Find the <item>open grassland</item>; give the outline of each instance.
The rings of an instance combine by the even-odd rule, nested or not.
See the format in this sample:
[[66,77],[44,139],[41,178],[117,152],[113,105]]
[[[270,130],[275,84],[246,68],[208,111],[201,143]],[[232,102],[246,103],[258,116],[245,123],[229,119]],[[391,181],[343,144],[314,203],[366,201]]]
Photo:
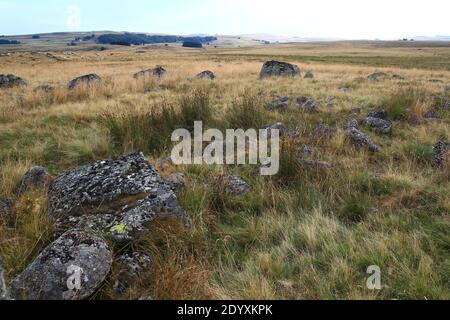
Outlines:
[[[433,146],[440,140],[450,140],[450,111],[436,106],[441,120],[424,119],[423,114],[439,103],[432,96],[450,99],[450,48],[414,44],[408,47],[346,43],[331,44],[306,44],[198,50],[156,46],[98,51],[56,52],[52,53],[22,52],[0,57],[0,73],[13,73],[30,81],[28,88],[0,90],[0,199],[14,198],[14,187],[32,164],[46,166],[54,176],[69,168],[133,151],[143,151],[154,165],[171,154],[170,135],[175,128],[193,126],[194,120],[203,120],[206,126],[214,128],[258,128],[278,121],[300,131],[300,136],[282,140],[281,172],[275,177],[260,177],[258,168],[251,166],[193,166],[161,168],[162,175],[183,171],[188,179],[185,191],[179,194],[180,202],[193,218],[193,230],[183,232],[162,222],[156,223],[147,238],[132,245],[154,257],[152,274],[126,294],[119,296],[112,290],[114,276],[93,298],[136,298],[147,295],[163,299],[450,299],[450,228],[450,167],[433,168]],[[0,248],[9,280],[18,274],[51,239],[52,227],[47,217],[45,190],[31,190],[19,198],[14,218],[0,222]],[[386,136],[368,133],[384,149],[376,155],[357,150],[345,141],[343,127],[351,116],[363,120],[368,111],[386,109],[394,118],[394,132]],[[259,80],[258,75],[263,61],[273,58],[298,64],[305,71],[314,71],[315,79],[291,78]],[[318,101],[320,113],[309,114],[298,111],[268,112],[263,107],[278,96],[310,96]],[[238,174],[252,186],[252,192],[242,197],[232,197],[206,184],[212,177],[223,173]],[[105,79],[103,85],[67,91],[67,82],[75,77],[93,71]],[[333,167],[324,171],[306,170],[299,165],[304,145],[314,149],[311,159],[329,162]],[[366,289],[366,268],[371,265],[381,266],[384,288],[378,292]],[[164,80],[133,79],[133,73],[156,65],[163,65],[170,73]],[[331,139],[319,139],[312,133],[320,123],[338,129]],[[370,83],[366,76],[376,71],[401,75],[405,80],[386,79]],[[206,68],[216,72],[219,80],[211,82],[188,79]],[[34,90],[41,84],[50,84],[56,89],[48,93]],[[361,108],[362,114],[353,114],[354,107]]]

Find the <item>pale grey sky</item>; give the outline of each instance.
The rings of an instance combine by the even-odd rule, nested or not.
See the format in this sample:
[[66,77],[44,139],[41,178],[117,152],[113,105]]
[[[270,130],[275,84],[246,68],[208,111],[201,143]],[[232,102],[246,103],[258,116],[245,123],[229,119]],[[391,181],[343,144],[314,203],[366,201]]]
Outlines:
[[22,34],[61,31],[85,31],[104,30],[149,32],[175,34],[240,34],[263,33],[288,36],[311,37],[332,37],[356,39],[367,39],[380,38],[385,39],[414,36],[450,35],[450,0],[379,0],[375,1],[361,0],[202,0],[183,1],[179,0],[94,0],[0,0],[0,34]]

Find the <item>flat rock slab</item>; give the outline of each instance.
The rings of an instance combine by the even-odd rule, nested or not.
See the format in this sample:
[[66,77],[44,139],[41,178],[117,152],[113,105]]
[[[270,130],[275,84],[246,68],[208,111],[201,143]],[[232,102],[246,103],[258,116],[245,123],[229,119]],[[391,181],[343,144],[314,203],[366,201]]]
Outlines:
[[69,231],[49,246],[13,281],[11,290],[12,294],[16,299],[33,300],[81,300],[89,298],[103,282],[109,273],[111,268],[113,256],[111,251],[103,240],[88,233],[81,231]]
[[49,217],[57,222],[57,226],[63,231],[76,227],[76,222],[91,226],[94,231],[108,232],[108,236],[112,236],[116,241],[131,241],[139,237],[148,230],[147,225],[156,218],[172,216],[179,219],[186,227],[190,227],[190,220],[185,211],[179,206],[177,197],[169,184],[165,182],[151,164],[144,157],[143,153],[133,153],[119,158],[100,161],[71,170],[56,178],[49,188]]

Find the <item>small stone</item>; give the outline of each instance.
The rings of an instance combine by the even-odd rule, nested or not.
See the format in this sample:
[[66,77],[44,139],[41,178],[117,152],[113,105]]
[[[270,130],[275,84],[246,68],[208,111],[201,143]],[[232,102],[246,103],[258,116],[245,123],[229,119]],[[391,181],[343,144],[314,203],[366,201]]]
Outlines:
[[297,103],[301,109],[305,112],[311,113],[317,111],[317,102],[314,100],[307,97],[301,96],[297,98]]
[[344,127],[345,130],[352,129],[350,128],[354,128],[358,129],[359,127],[359,123],[357,119],[353,118],[352,118],[350,119],[349,119],[347,123]]
[[130,254],[126,254],[119,256],[116,260],[116,266],[118,271],[117,278],[114,284],[113,288],[117,293],[122,294],[126,293],[132,286],[136,284],[147,274],[151,271],[152,263],[151,257],[143,253],[139,252],[134,252]]
[[368,80],[371,81],[376,81],[380,79],[388,77],[388,75],[386,73],[382,72],[377,72],[375,73],[374,73],[368,76]]
[[346,135],[350,142],[356,147],[361,149],[365,149],[371,152],[377,152],[381,151],[381,147],[374,143],[372,139],[367,135],[355,128],[350,128],[350,129],[346,131]]
[[31,188],[43,188],[47,186],[52,182],[53,178],[48,172],[46,168],[38,166],[35,166],[28,171],[24,176],[20,182],[16,192],[19,195],[21,195]]
[[382,134],[387,134],[391,133],[392,129],[392,124],[390,121],[384,120],[380,118],[367,117],[364,121],[364,125],[365,125],[370,127],[372,131]]
[[287,130],[288,132],[286,125],[283,123],[279,122],[271,125],[267,125],[262,128],[263,130],[267,130],[267,135],[270,139],[272,131],[273,130],[279,130],[280,136],[280,137],[287,133]]
[[290,98],[288,96],[284,96],[277,99],[265,106],[266,110],[271,111],[286,111],[289,107],[290,102]]
[[42,85],[39,85],[41,86],[36,87],[35,91],[39,92],[40,90],[40,92],[49,93],[53,92],[56,89],[53,86],[46,84]]
[[251,192],[251,187],[244,181],[239,177],[231,175],[226,175],[215,178],[215,183],[221,185],[219,186],[223,187],[225,192],[233,196],[241,196]]
[[307,72],[304,77],[306,79],[313,79],[314,78],[314,74],[311,72]]

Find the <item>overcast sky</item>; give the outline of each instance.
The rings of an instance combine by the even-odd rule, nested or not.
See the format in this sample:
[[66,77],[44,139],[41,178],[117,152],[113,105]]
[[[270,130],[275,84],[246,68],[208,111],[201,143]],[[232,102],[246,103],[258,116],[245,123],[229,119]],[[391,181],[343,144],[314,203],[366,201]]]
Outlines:
[[108,30],[176,34],[225,34],[229,35],[263,33],[277,35],[307,37],[332,37],[354,39],[394,39],[402,37],[419,36],[450,35],[450,0],[444,0],[126,0],[71,0],[0,0],[0,33],[5,35],[39,33],[61,31],[91,31]]

